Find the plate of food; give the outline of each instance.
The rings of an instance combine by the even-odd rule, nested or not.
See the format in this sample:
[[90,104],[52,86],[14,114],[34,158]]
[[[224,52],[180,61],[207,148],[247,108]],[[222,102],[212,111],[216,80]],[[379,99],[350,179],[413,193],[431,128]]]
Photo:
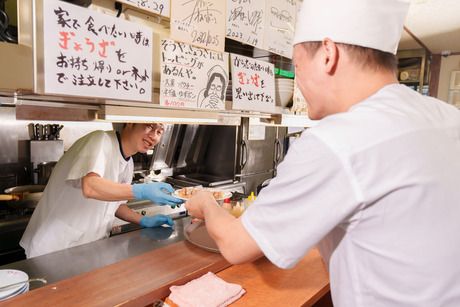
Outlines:
[[232,197],[232,193],[228,191],[225,191],[213,188],[193,187],[186,187],[181,189],[176,190],[173,194],[176,197],[184,200],[188,200],[190,198],[196,193],[199,191],[207,191],[212,193],[214,197],[217,201]]

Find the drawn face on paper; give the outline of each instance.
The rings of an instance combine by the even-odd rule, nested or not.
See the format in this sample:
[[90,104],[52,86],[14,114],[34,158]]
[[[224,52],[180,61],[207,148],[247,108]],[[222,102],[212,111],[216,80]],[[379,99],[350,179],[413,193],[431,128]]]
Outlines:
[[205,98],[209,96],[210,97],[215,97],[221,99],[219,100],[224,100],[225,98],[225,78],[219,73],[213,73],[209,79],[207,85],[204,95]]

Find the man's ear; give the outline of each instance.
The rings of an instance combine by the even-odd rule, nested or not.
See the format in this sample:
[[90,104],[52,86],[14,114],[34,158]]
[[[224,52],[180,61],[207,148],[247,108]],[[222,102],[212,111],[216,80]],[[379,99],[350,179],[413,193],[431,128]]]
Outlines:
[[337,46],[335,42],[328,38],[325,38],[322,42],[323,60],[323,64],[327,74],[334,74],[339,58],[339,51]]

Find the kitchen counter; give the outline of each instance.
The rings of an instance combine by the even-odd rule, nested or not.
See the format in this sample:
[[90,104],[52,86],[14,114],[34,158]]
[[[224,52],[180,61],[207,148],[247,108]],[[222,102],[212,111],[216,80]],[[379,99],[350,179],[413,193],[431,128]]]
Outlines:
[[0,306],[141,306],[152,304],[156,300],[166,298],[170,293],[168,288],[172,285],[181,285],[210,271],[215,273],[226,281],[241,284],[248,292],[231,306],[267,306],[278,305],[291,306],[312,305],[330,290],[327,273],[317,250],[310,251],[306,256],[293,270],[282,270],[277,268],[264,258],[248,264],[231,266],[220,254],[205,251],[183,240],[183,228],[190,219],[177,219],[175,231],[165,228],[138,230],[63,251],[14,263],[0,268],[16,268],[27,272],[30,277],[46,277],[51,284],[47,285],[0,303]]
[[[121,261],[174,243],[179,242],[184,240],[183,230],[185,225],[190,222],[190,218],[174,219],[175,225],[174,231],[170,227],[146,228],[118,235],[79,246],[1,266],[0,269],[16,269],[26,272],[30,278],[44,277],[50,284]],[[43,285],[39,283],[31,283],[30,289],[34,289]]]

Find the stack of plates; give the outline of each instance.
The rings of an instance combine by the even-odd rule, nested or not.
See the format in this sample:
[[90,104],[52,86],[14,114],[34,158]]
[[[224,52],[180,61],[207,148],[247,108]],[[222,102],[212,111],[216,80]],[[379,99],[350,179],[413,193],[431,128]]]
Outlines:
[[[30,283],[26,282],[29,278],[25,272],[17,270],[13,270],[7,269],[9,270],[0,270],[0,301],[2,301],[13,297],[26,292],[29,290],[29,284]],[[1,287],[16,283],[23,282],[24,283],[6,288],[2,289]]]
[[291,101],[293,96],[294,88],[294,81],[293,79],[281,78],[276,78],[275,81],[276,103],[276,105],[283,107],[286,107]]

